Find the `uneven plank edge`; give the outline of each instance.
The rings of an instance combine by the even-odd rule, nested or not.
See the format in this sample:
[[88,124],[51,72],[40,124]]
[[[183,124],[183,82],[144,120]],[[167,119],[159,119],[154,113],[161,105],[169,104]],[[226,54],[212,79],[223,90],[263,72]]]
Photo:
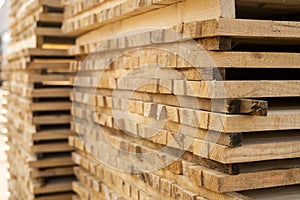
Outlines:
[[37,27],[35,32],[37,32],[35,33],[39,36],[57,36],[61,37],[63,36],[62,32],[60,28],[56,28],[42,27]]
[[300,85],[300,81],[296,80],[286,80],[282,81],[208,81],[204,82],[190,81],[186,81],[185,91],[177,90],[176,85],[181,86],[185,83],[181,81],[175,81],[175,90],[174,93],[180,95],[184,95],[200,97],[205,98],[249,98],[272,97],[281,97],[300,96],[300,90],[299,92]]
[[[87,158],[83,157],[80,153],[75,153],[75,152],[71,154],[73,158],[76,163],[81,165],[85,170],[89,170],[89,166],[91,169],[94,165],[95,166],[100,169],[96,170],[99,171],[105,171],[105,173],[108,173],[125,180],[129,183],[136,186],[136,182],[140,183],[140,179],[137,179],[133,176],[129,174],[117,173],[113,170],[104,166],[92,162]],[[240,195],[237,193],[231,192],[233,193],[225,193],[223,194],[214,192],[198,185],[197,184],[195,191],[199,194],[209,197],[213,197],[218,199],[231,200],[239,200],[244,199],[244,196]],[[152,187],[149,187],[150,191],[154,191],[152,193],[153,195],[158,192],[154,192],[158,189],[159,191],[159,186],[157,189],[155,186],[156,183],[152,182]],[[158,180],[162,179],[161,178],[155,174],[149,173],[149,174],[152,178],[153,176],[159,179]],[[96,173],[97,177],[102,175],[100,173]],[[146,183],[144,182],[143,182],[141,186],[144,186],[142,185]],[[146,184],[148,184],[147,181]]]
[[63,20],[63,14],[59,13],[41,13],[39,16],[39,20],[45,22],[52,22],[61,23]]
[[[240,147],[233,148],[214,143],[199,139],[195,139],[187,137],[183,137],[177,144],[178,139],[174,138],[173,135],[169,135],[168,140],[168,145],[178,149],[186,150],[194,154],[203,158],[208,158],[224,164],[240,163],[260,161],[268,160],[281,159],[295,158],[300,157],[300,146],[299,148],[300,141],[293,138],[286,139],[283,141],[279,141],[277,140],[260,144],[246,144]],[[124,130],[128,131],[134,134],[133,130],[126,126]],[[80,131],[80,135],[85,132]],[[181,143],[185,143],[183,147]],[[112,132],[112,130],[109,131]]]
[[75,164],[69,156],[66,157],[61,157],[48,159],[32,161],[29,162],[29,167],[36,168],[54,167],[65,166],[70,166]]
[[60,152],[68,152],[73,150],[72,146],[71,148],[67,143],[61,143],[57,142],[59,143],[47,144],[43,144],[35,145],[31,147],[31,151],[35,153],[39,153]]
[[34,194],[41,194],[61,192],[68,192],[72,190],[72,183],[71,181],[69,182],[60,183],[52,184],[48,184],[44,186],[41,187],[37,186],[33,186],[33,190]]
[[293,169],[275,170],[269,171],[235,175],[227,175],[208,169],[202,172],[202,177],[203,183],[207,188],[217,192],[228,192],[244,190],[249,190],[258,188],[263,188],[280,186],[291,185],[300,183],[300,168],[291,168]]
[[220,18],[216,20],[209,20],[200,22],[196,22],[186,23],[184,27],[184,34],[193,38],[198,38],[220,36],[245,37],[261,37],[265,38],[268,37],[277,38],[296,39],[300,39],[299,31],[300,29],[300,22],[273,21],[263,20],[256,20],[234,19],[230,19]]
[[[175,95],[190,96],[192,97],[209,98],[215,99],[220,98],[226,99],[227,98],[233,99],[246,98],[279,97],[300,97],[300,90],[299,92],[300,85],[300,80],[266,81],[193,81],[177,80],[173,80],[174,92]],[[97,88],[115,89],[124,90],[131,90],[135,91],[153,93],[157,93],[156,86],[157,85],[156,79],[135,79],[123,78],[122,83],[118,82],[117,85],[113,85],[97,83],[93,84]],[[146,82],[148,83],[147,87],[136,88],[136,85]],[[161,91],[160,94],[168,94],[167,92]]]

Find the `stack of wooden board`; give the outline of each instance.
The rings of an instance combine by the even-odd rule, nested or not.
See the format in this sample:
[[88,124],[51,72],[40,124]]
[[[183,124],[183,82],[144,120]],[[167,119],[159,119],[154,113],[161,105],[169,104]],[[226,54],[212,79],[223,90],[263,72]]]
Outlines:
[[78,70],[77,76],[73,81],[75,87],[71,96],[73,102],[72,111],[75,120],[72,127],[81,137],[69,137],[69,143],[77,150],[71,156],[78,166],[74,169],[79,182],[73,182],[73,190],[79,195],[73,199],[91,200],[96,199],[294,199],[300,198],[300,124],[299,93],[300,83],[298,74],[300,65],[299,45],[300,41],[299,1],[251,0],[243,0],[121,1],[76,1],[67,6],[63,28],[66,33],[81,34],[76,40],[76,45],[69,49],[70,54],[76,56],[80,61],[72,66],[72,70]]
[[42,200],[57,199],[72,199],[72,182],[75,178],[73,171],[74,164],[71,159],[71,153],[73,148],[68,145],[68,137],[75,134],[70,129],[70,123],[72,119],[70,114],[71,104],[69,97],[71,87],[69,79],[72,75],[70,65],[73,61],[73,57],[68,55],[67,49],[74,41],[74,37],[62,35],[61,28],[64,8],[59,0],[46,0],[24,1],[12,0],[11,5],[11,19],[10,24],[11,40],[8,47],[8,52],[6,56],[7,64],[3,69],[8,73],[6,85],[9,92],[8,99],[8,121],[7,126],[10,150],[8,152],[8,158],[10,166],[9,170],[11,178],[9,182],[10,199],[37,199]]
[[[2,78],[3,82],[2,87],[0,91],[0,105],[1,109],[0,118],[0,124],[1,128],[0,133],[6,136],[7,132],[6,126],[7,120],[7,102],[8,92],[6,86],[7,85],[5,80],[3,79]],[[1,77],[3,77],[2,75]]]
[[0,165],[1,183],[0,194],[2,194],[2,198],[7,199],[8,199],[9,194],[7,185],[9,177],[9,173],[8,171],[9,165],[7,161],[7,155],[6,153],[9,148],[7,144],[8,139],[6,126],[7,120],[6,113],[7,115],[7,91],[6,89],[2,87],[0,91],[0,107],[1,111],[0,116],[0,145],[1,143],[0,149],[1,153],[0,160],[1,158]]

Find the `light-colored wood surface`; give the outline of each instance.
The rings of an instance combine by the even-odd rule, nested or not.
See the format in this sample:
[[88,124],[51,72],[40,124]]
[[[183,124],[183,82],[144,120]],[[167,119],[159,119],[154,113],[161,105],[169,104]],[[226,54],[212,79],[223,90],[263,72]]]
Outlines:
[[10,166],[9,171],[11,176],[8,183],[8,188],[11,193],[10,199],[43,200],[71,200],[73,195],[72,191],[73,171],[74,164],[71,159],[71,152],[73,148],[68,145],[67,137],[75,134],[69,128],[72,119],[69,113],[72,103],[68,100],[71,89],[69,80],[71,75],[69,68],[73,60],[68,54],[67,49],[74,41],[74,37],[63,35],[60,28],[63,18],[63,8],[60,0],[40,0],[36,1],[11,1],[11,23],[10,28],[11,38],[5,58],[7,63],[2,69],[9,74],[3,77],[6,81],[6,87],[9,92],[7,108],[8,112],[7,116],[8,120],[6,125],[8,134],[8,143],[10,147],[7,153]]
[[[278,195],[293,198],[297,195],[294,188],[288,195],[281,190],[275,195],[266,193],[268,187],[291,188],[287,185],[299,184],[299,166],[288,164],[299,158],[299,134],[293,135],[292,130],[298,130],[299,107],[290,100],[300,95],[298,79],[286,76],[279,78],[277,70],[299,68],[300,61],[298,51],[288,47],[299,44],[299,23],[291,15],[297,10],[295,1],[277,2],[272,0],[250,1],[197,1],[188,0],[152,10],[140,9],[135,16],[121,15],[113,20],[108,20],[107,14],[103,13],[98,23],[94,23],[99,15],[92,13],[105,4],[80,5],[79,1],[67,7],[65,28],[81,34],[76,41],[76,45],[69,48],[69,53],[82,60],[89,56],[86,62],[73,64],[71,69],[81,71],[76,78],[70,80],[77,87],[71,98],[74,103],[71,113],[76,121],[72,125],[73,130],[79,133],[80,139],[71,137],[68,142],[78,150],[73,155],[73,160],[80,166],[75,169],[79,182],[72,186],[81,198],[90,198],[95,194],[90,180],[102,181],[110,187],[117,188],[118,193],[130,199],[136,199],[140,196],[150,199],[168,198],[181,199],[252,199],[266,197],[270,199]],[[105,147],[104,137],[119,149],[131,152],[148,153],[163,147],[186,150],[185,154],[167,167],[140,175],[140,179],[114,172],[101,165],[93,156],[109,157],[102,154],[101,146]],[[166,53],[160,49],[179,49],[187,38],[179,37],[177,41],[165,30],[144,30],[125,37],[121,36],[111,39],[112,35],[150,26],[175,30],[198,40],[211,63],[199,55],[182,54],[201,64],[197,68],[178,56]],[[112,160],[112,166],[127,166],[129,170],[132,163],[148,162],[137,158],[127,160],[129,156],[117,152]],[[254,69],[263,70],[271,74],[270,78],[256,78]],[[221,133],[218,139],[207,138],[207,128]],[[261,116],[251,116],[255,109],[260,112],[270,104],[270,109]],[[156,153],[154,160],[166,162],[168,155]],[[283,103],[279,108],[272,102],[273,96]],[[228,112],[230,106],[240,108],[239,112],[235,113]],[[148,63],[154,66],[143,70],[137,69]],[[115,62],[111,62],[112,55],[122,54]],[[250,71],[249,75],[239,76],[241,70]],[[148,185],[139,188],[139,179]],[[254,16],[255,9],[265,11]],[[235,139],[240,142],[235,146],[231,145]],[[109,13],[111,17],[118,12],[118,7],[114,12]],[[229,71],[237,77],[230,79]],[[108,8],[115,7],[113,0]],[[66,25],[73,20],[73,27]],[[243,193],[234,191],[249,190]],[[161,50],[148,50],[152,48]]]
[[9,147],[7,144],[8,137],[7,136],[7,128],[6,130],[7,116],[6,114],[7,110],[7,91],[1,88],[0,93],[0,177],[1,175],[0,184],[0,193],[3,199],[4,200],[8,200],[9,195],[8,186],[8,179],[10,178],[9,171],[9,164],[7,158],[7,151]]
[[281,21],[253,20],[235,19],[231,19],[221,18],[217,20],[212,20],[200,22],[185,23],[184,34],[193,38],[211,37],[218,36],[244,37],[261,38],[265,38],[269,37],[274,38],[280,38],[291,39],[299,40],[299,36],[300,22]]
[[7,182],[9,178],[9,174],[8,171],[9,165],[7,161],[6,150],[7,152],[7,147],[8,147],[6,143],[7,137],[1,134],[0,137],[0,173],[1,177],[0,182],[0,193],[3,199],[3,200],[7,200],[9,195],[8,188],[8,184]]
[[[11,49],[6,57],[10,63],[2,68],[11,72],[7,78],[10,82],[6,86],[11,92],[8,118],[9,144],[13,147],[8,154],[8,159],[12,163],[11,174],[22,177],[22,182],[15,179],[9,183],[17,188],[12,197],[26,199],[77,199],[87,200],[96,199],[139,199],[179,199],[198,200],[211,199],[236,200],[280,196],[294,199],[297,195],[290,185],[299,184],[299,166],[288,163],[300,158],[299,135],[292,130],[300,130],[300,110],[293,98],[300,96],[298,79],[285,76],[277,81],[276,76],[259,81],[254,78],[254,73],[240,80],[226,78],[230,69],[234,75],[245,69],[263,69],[271,74],[278,69],[291,68],[296,72],[300,65],[299,53],[292,48],[299,43],[299,22],[281,20],[294,20],[287,11],[295,12],[299,3],[286,0],[285,3],[272,0],[141,0],[74,1],[66,7],[63,19],[60,0],[41,0],[22,5],[22,1],[12,0],[11,7],[16,16],[11,23],[12,36]],[[137,174],[120,172],[112,168],[121,166],[130,172],[136,170],[135,165],[166,163],[173,158],[178,150],[186,150],[181,156],[165,167]],[[166,30],[156,31],[148,27],[163,28],[187,34],[203,45],[202,54],[191,54],[192,50],[185,38],[179,36],[179,41]],[[282,10],[286,16],[272,16],[279,21],[274,21],[260,13],[254,19],[249,13],[255,8],[275,15]],[[68,177],[61,182],[59,176],[72,174],[73,160],[78,166],[74,171],[78,180],[73,183]],[[287,187],[288,194],[281,191],[266,195],[267,187]],[[124,54],[104,70],[102,65],[119,53]],[[186,45],[182,56],[160,49],[177,49]],[[101,163],[93,156],[101,156],[111,161],[113,167]],[[110,38],[114,35],[143,28],[132,35]],[[155,66],[147,71],[134,69],[147,64]],[[143,160],[144,153],[151,153],[155,156],[151,161]],[[273,106],[273,96],[283,101],[281,106]],[[114,144],[118,151],[107,151],[107,143]],[[76,79],[65,74],[81,70]],[[74,35],[78,36],[75,45],[68,50]],[[181,57],[185,57],[197,62],[196,67]],[[136,157],[131,157],[122,151],[140,154]],[[85,57],[90,54],[90,60],[81,65]],[[169,152],[158,152],[159,148],[168,148]],[[57,28],[60,21],[64,20],[62,30]],[[240,16],[247,18],[247,11],[251,19],[236,19]],[[42,25],[46,23],[55,24],[52,28]],[[77,91],[72,93],[72,84],[77,86]],[[66,101],[70,94],[73,105]],[[98,44],[101,49],[91,53]],[[69,195],[72,188],[77,195]],[[52,196],[55,192],[67,192]],[[38,194],[50,194],[36,198]],[[70,136],[69,141],[70,147],[65,140]],[[71,159],[69,153],[75,149]],[[79,133],[80,139],[75,136],[75,132]],[[120,97],[113,96],[119,92]],[[210,138],[209,129],[213,132]],[[268,111],[268,103],[272,104]],[[253,190],[238,193],[243,190]],[[76,56],[77,63],[72,56]],[[270,47],[265,42],[270,42]]]
[[[220,17],[226,17],[233,18],[235,15],[234,4],[232,0],[228,1],[220,1],[214,0],[209,1],[205,0],[200,2],[195,0],[179,1],[173,0],[175,1],[166,1],[170,3],[160,3],[160,1],[156,1],[156,3],[149,2],[139,3],[137,1],[129,2],[123,1],[119,2],[115,1],[106,2],[90,9],[88,12],[79,13],[78,15],[72,16],[72,18],[68,17],[72,9],[72,4],[67,10],[66,17],[63,28],[64,32],[81,34],[90,30],[92,30],[104,25],[109,26],[114,26],[121,23],[124,31],[131,26],[135,25],[137,28],[141,23],[136,15],[142,16],[145,20],[143,19],[144,27],[156,27],[158,26],[168,28],[174,26],[176,22],[190,21],[194,19],[208,19]],[[163,22],[151,19],[153,16],[160,16],[160,18],[164,18]],[[202,15],[197,14],[198,11],[202,12]],[[109,15],[104,13],[111,13]]]

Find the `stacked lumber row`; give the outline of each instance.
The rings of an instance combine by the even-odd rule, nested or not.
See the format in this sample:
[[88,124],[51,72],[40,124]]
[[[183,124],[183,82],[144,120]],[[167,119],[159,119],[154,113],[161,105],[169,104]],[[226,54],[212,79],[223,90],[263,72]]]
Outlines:
[[[299,55],[300,31],[297,13],[300,7],[299,1],[251,0],[202,0],[187,0],[171,3],[154,10],[139,9],[138,15],[128,17],[122,9],[115,16],[115,21],[108,18],[95,27],[84,23],[63,30],[67,33],[81,34],[76,41],[76,45],[69,49],[70,54],[76,56],[80,61],[70,67],[79,72],[73,81],[75,88],[71,96],[73,102],[72,111],[75,120],[72,129],[78,133],[80,137],[70,137],[69,142],[77,151],[72,153],[73,160],[78,166],[74,169],[79,182],[73,182],[73,189],[78,195],[75,199],[179,199],[298,199],[300,186],[300,137],[299,133],[300,125],[299,94],[300,82],[298,77],[300,62]],[[64,23],[65,27],[69,26],[70,21],[82,21],[92,13],[92,8],[78,7],[73,4],[66,8],[70,10]],[[121,33],[143,27],[145,29],[125,34]],[[195,43],[208,51],[199,51],[194,47]],[[164,29],[154,30],[148,27],[159,27]],[[262,10],[261,14],[257,13],[256,9]],[[103,5],[99,2],[94,8]],[[115,9],[112,3],[108,8]]]
[[72,118],[70,114],[71,103],[69,97],[71,89],[69,79],[72,75],[69,64],[73,62],[73,57],[68,55],[67,48],[73,43],[74,38],[62,34],[61,27],[64,9],[59,0],[38,0],[34,1],[11,1],[11,20],[10,25],[11,39],[6,57],[7,63],[3,70],[8,73],[6,84],[9,92],[7,108],[8,112],[7,117],[8,143],[11,148],[8,152],[9,170],[11,178],[9,182],[10,199],[37,199],[41,200],[48,199],[72,199],[72,182],[75,178],[73,171],[74,164],[71,158],[72,147],[68,146],[68,137],[75,134],[69,129]]
[[2,84],[2,87],[0,91],[0,106],[1,110],[0,117],[0,139],[1,147],[0,145],[1,151],[1,186],[2,186],[0,190],[2,195],[4,199],[8,199],[9,194],[7,184],[8,180],[10,176],[9,175],[8,168],[9,170],[9,165],[7,161],[7,155],[6,153],[9,148],[7,144],[8,138],[6,126],[7,122],[7,98],[8,92]]
[[68,5],[65,11],[64,18],[64,24],[62,28],[64,32],[73,33],[79,34],[99,27],[105,25],[109,23],[117,22],[123,19],[129,18],[133,16],[137,15],[168,6],[183,0],[134,0],[130,1],[122,0],[96,0],[88,1],[80,0],[78,1],[71,1]]
[[8,93],[7,82],[8,76],[9,74],[5,72],[1,71],[1,75],[0,76],[2,81],[2,85],[0,93],[1,98],[0,103],[1,111],[0,115],[1,133],[6,135],[7,133],[6,127],[7,119],[7,101]]

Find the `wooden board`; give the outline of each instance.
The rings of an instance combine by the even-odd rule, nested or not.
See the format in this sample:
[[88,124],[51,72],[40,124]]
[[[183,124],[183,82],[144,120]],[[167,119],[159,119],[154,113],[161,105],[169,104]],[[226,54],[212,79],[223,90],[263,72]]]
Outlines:
[[73,165],[73,161],[71,160],[69,156],[64,157],[58,158],[48,159],[33,161],[29,162],[29,166],[33,168],[39,168],[52,167],[67,166],[71,166]]
[[53,168],[37,170],[32,170],[30,174],[31,177],[34,178],[44,177],[61,176],[73,175],[74,171],[73,167],[63,167],[61,168]]
[[285,40],[299,40],[299,34],[300,24],[297,22],[273,21],[261,20],[254,20],[232,19],[227,19],[221,18],[217,20],[212,20],[200,22],[196,22],[186,23],[184,29],[184,34],[190,37],[195,38],[209,37],[220,36],[241,37],[260,38],[265,38],[269,37],[278,39],[281,38],[285,38]]
[[45,186],[38,187],[38,186],[33,188],[33,192],[34,194],[38,194],[53,193],[66,192],[70,191],[72,189],[72,185],[70,181],[66,182],[64,182],[52,184],[48,184]]

